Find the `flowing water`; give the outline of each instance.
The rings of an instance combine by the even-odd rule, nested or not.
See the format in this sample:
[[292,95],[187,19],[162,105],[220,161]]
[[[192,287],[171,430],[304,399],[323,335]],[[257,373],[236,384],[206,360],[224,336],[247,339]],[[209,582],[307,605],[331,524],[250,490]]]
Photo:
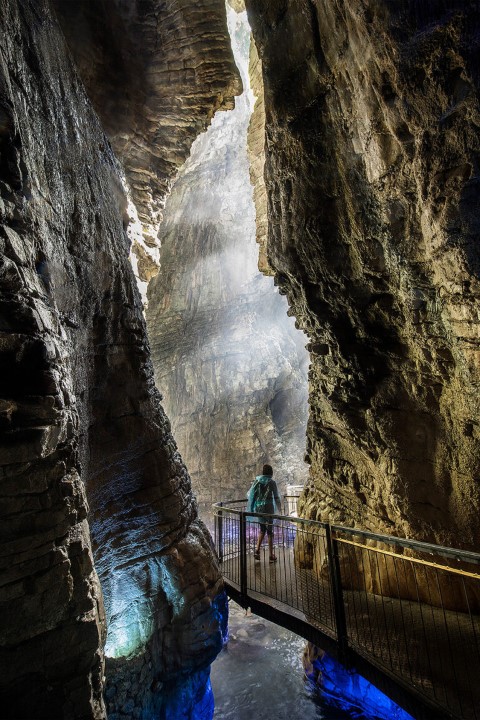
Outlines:
[[253,614],[246,614],[244,610],[234,603],[229,602],[229,641],[211,667],[211,680],[215,701],[214,720],[346,720],[366,717],[359,711],[347,712],[331,705],[319,689],[306,680],[303,672],[302,657],[305,640],[288,631]]

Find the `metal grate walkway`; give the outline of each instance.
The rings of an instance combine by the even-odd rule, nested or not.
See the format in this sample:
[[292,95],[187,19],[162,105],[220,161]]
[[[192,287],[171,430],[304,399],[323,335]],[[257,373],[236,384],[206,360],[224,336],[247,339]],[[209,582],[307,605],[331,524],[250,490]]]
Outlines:
[[440,720],[444,718],[480,720],[480,555],[308,521],[293,517],[275,516],[274,540],[277,563],[269,564],[266,539],[258,562],[253,557],[262,516],[254,514],[246,515],[243,502],[215,505],[215,540],[229,594],[242,605],[293,630],[334,655],[347,666],[353,666],[418,719]]

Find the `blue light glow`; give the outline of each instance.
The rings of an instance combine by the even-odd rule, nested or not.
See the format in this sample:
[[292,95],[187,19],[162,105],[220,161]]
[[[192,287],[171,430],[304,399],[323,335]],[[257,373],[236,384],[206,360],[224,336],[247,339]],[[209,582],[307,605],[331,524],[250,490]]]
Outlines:
[[311,679],[314,683],[318,672],[319,676],[315,683],[322,688],[322,697],[334,706],[351,713],[353,717],[357,717],[367,720],[414,720],[414,718],[363,677],[354,671],[348,670],[330,656],[326,654],[313,661],[314,672]]
[[137,573],[120,572],[112,572],[107,581],[103,583],[104,595],[106,599],[107,621],[107,639],[105,647],[105,656],[114,658],[128,657],[134,654],[147,643],[153,632],[153,616],[152,599],[145,596],[141,581],[136,577]]
[[[179,682],[164,696],[160,716],[164,720],[212,720],[214,711],[214,700],[209,675],[210,670],[203,670],[193,674],[184,680]],[[157,720],[158,714],[155,719]]]
[[222,645],[225,645],[228,641],[228,597],[225,591],[224,591],[215,597],[212,603],[212,609],[215,619],[218,623],[222,638]]
[[107,615],[107,639],[105,649],[106,656],[114,658],[128,657],[140,652],[151,638],[155,628],[155,606],[158,596],[165,598],[172,614],[172,622],[182,618],[184,614],[188,610],[182,588],[181,568],[177,567],[176,556],[168,555],[148,559],[141,564],[123,569],[114,570],[102,581]]

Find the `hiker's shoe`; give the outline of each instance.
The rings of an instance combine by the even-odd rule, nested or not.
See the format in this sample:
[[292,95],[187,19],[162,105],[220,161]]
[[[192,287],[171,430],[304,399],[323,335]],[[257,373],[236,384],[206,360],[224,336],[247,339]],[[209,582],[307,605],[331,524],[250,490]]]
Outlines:
[[254,560],[256,561],[260,561],[260,553],[258,552],[254,552]]
[[276,556],[273,555],[269,557],[269,563],[272,564],[277,562],[277,560]]

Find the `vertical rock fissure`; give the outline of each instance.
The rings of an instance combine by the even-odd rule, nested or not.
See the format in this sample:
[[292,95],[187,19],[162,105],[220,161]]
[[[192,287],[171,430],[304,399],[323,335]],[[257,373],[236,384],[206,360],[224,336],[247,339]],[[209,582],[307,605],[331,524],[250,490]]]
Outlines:
[[307,475],[304,455],[307,402],[307,358],[304,335],[296,330],[294,320],[287,316],[287,304],[274,287],[273,279],[263,276],[258,269],[255,215],[250,182],[247,136],[254,100],[248,74],[250,31],[245,12],[238,14],[228,7],[232,44],[245,89],[232,111],[217,113],[208,131],[197,139],[166,203],[163,222],[160,228],[160,274],[149,283],[147,320],[156,380],[182,456],[186,462],[199,503],[206,511],[212,502],[243,495],[262,462],[272,462],[283,490],[288,483],[301,484]]

